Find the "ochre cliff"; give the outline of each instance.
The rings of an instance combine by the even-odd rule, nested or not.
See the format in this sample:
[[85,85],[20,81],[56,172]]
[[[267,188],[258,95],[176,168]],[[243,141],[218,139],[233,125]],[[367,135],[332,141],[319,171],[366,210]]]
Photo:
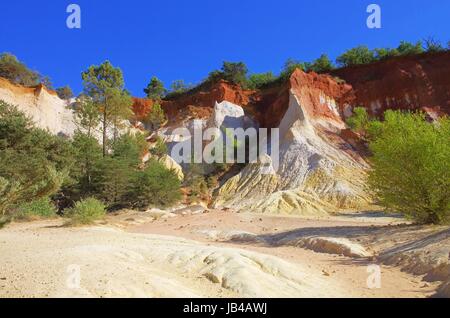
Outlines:
[[426,111],[431,115],[450,114],[450,51],[438,53],[399,57],[366,65],[357,66],[340,69],[333,72],[334,75],[344,80],[353,87],[355,98],[350,103],[354,106],[364,106],[374,115],[381,115],[386,109],[420,110]]

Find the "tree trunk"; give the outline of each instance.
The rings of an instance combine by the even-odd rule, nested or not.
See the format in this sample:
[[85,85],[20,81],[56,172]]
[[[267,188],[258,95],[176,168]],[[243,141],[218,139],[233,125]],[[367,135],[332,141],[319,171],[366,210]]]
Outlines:
[[106,151],[107,133],[107,118],[106,109],[103,116],[103,150],[103,157],[106,157]]

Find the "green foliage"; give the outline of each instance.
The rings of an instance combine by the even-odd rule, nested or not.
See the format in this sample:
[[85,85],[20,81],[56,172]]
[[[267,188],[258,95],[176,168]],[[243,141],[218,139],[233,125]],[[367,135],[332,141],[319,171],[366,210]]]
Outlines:
[[224,79],[232,83],[239,85],[243,87],[246,87],[248,70],[246,65],[242,62],[236,62],[238,63],[230,62],[224,62],[222,67],[223,79]]
[[116,142],[113,147],[112,155],[97,161],[94,166],[91,181],[93,190],[92,195],[106,203],[110,209],[114,209],[129,206],[126,196],[129,188],[132,187],[133,177],[135,173],[138,169],[141,163],[141,159],[148,146],[143,135],[122,135]]
[[153,206],[160,206],[165,207],[170,206],[178,202],[181,198],[181,194],[180,189],[181,185],[179,180],[175,173],[165,168],[163,164],[152,160],[143,171],[139,171],[135,174],[131,189],[128,194],[129,199],[134,207],[141,208],[147,208]]
[[309,65],[308,70],[308,71],[312,71],[318,73],[325,73],[329,72],[335,68],[332,61],[329,59],[328,55],[324,54],[323,54],[311,64]]
[[109,209],[115,209],[128,206],[128,203],[124,197],[132,181],[131,180],[135,172],[136,167],[130,166],[129,159],[106,157],[97,163],[93,177],[93,183],[95,191],[94,196],[106,203]]
[[431,37],[429,38],[428,38],[424,41],[425,43],[425,48],[426,52],[438,52],[445,51],[445,49],[442,44],[438,41]]
[[139,133],[137,134],[125,134],[119,137],[113,147],[113,158],[122,160],[127,162],[132,166],[137,166],[141,163],[141,159],[148,149],[148,144],[144,134]]
[[284,79],[288,79],[296,69],[300,69],[304,71],[306,70],[307,65],[303,62],[298,61],[290,58],[285,63],[282,71],[280,75],[280,78]]
[[150,126],[152,131],[153,130],[157,130],[162,127],[163,124],[167,121],[167,117],[163,109],[159,103],[155,103],[152,107],[151,111],[150,111],[147,116],[146,121]]
[[103,156],[107,156],[108,135],[107,137],[108,128],[113,126],[114,132],[114,139],[116,139],[122,120],[132,116],[132,99],[128,92],[124,89],[124,81],[122,72],[119,68],[115,68],[108,60],[99,66],[92,66],[82,73],[82,76],[85,95],[89,97],[95,106],[90,110],[98,109],[101,118],[103,141],[102,139],[103,149]]
[[35,217],[44,218],[48,218],[55,217],[57,212],[54,204],[46,196],[37,200],[23,203],[17,207],[15,215],[21,219],[29,219]]
[[27,86],[34,86],[39,84],[40,80],[40,75],[36,72],[31,70],[23,63],[18,60],[14,55],[7,53],[2,53],[0,56],[0,76],[9,80],[14,83]]
[[72,90],[69,85],[60,88],[57,88],[56,91],[59,97],[64,100],[69,100],[74,97],[74,95]]
[[366,64],[374,62],[375,60],[374,52],[370,50],[367,46],[359,46],[345,52],[345,53],[339,56],[336,61],[341,66],[351,66],[355,65]]
[[162,81],[160,81],[157,77],[153,76],[151,80],[147,87],[143,90],[149,99],[158,100],[162,99],[166,94],[166,90]]
[[361,133],[366,132],[368,128],[370,123],[370,119],[368,114],[366,108],[362,107],[356,107],[353,111],[353,115],[347,119],[347,123],[350,128],[359,133]]
[[154,157],[160,158],[168,154],[168,149],[166,144],[158,135],[155,145],[150,150],[151,155],[156,156]]
[[94,198],[89,198],[84,200],[77,202],[73,208],[65,210],[65,215],[71,219],[67,224],[73,226],[80,225],[88,225],[93,223],[98,220],[102,219],[106,214],[106,208],[102,202]]
[[378,198],[381,205],[389,210],[402,213],[407,217],[420,223],[444,224],[450,222],[450,122],[449,118],[445,118],[435,123],[428,123],[423,114],[416,114],[387,111],[385,115],[385,121],[378,124],[376,137],[370,143],[370,148],[373,153],[371,158],[372,168],[369,177],[369,186]]
[[171,85],[171,93],[180,94],[181,94],[191,89],[193,85],[189,85],[185,84],[184,80],[175,80],[177,81],[173,81]]
[[77,131],[73,138],[72,144],[75,151],[74,157],[75,161],[69,176],[72,178],[72,183],[65,188],[64,191],[68,197],[75,201],[81,198],[93,195],[95,191],[95,185],[93,181],[94,175],[97,171],[96,168],[101,160],[103,159],[102,153],[102,149],[97,140],[93,137],[78,131]]
[[75,122],[79,130],[85,132],[90,138],[94,131],[100,123],[101,118],[100,115],[101,115],[99,107],[89,96],[82,94],[77,99],[75,103],[74,111],[75,117]]
[[406,41],[401,41],[400,44],[397,49],[399,55],[413,55],[420,54],[424,52],[423,45],[422,41],[419,41],[414,44],[411,43]]
[[40,199],[55,194],[67,179],[68,172],[73,164],[73,149],[68,141],[60,137],[52,135],[46,131],[35,128],[29,119],[15,107],[0,101],[0,215],[11,213],[13,207],[23,203]]
[[259,89],[264,87],[274,82],[276,78],[271,71],[266,73],[259,73],[250,75],[248,79],[248,85],[247,83],[248,88],[253,89]]
[[375,55],[375,59],[379,60],[383,60],[391,58],[400,55],[399,51],[397,49],[383,48],[379,48],[374,50]]

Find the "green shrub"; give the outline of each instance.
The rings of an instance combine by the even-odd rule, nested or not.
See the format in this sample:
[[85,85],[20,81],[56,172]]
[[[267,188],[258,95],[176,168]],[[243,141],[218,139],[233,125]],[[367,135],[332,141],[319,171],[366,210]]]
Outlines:
[[423,45],[422,41],[419,41],[414,44],[406,41],[401,41],[400,44],[397,49],[400,55],[413,55],[420,54],[424,52]]
[[102,219],[106,214],[105,205],[100,201],[93,198],[89,198],[84,200],[77,202],[74,207],[65,211],[65,216],[70,217],[69,225],[88,225],[93,223],[98,220]]
[[264,73],[254,74],[250,75],[248,79],[248,88],[253,89],[257,89],[262,88],[272,83],[277,79],[273,74],[272,72],[266,72],[268,73]]
[[61,99],[65,100],[69,100],[74,97],[74,95],[72,89],[68,85],[60,88],[58,88],[56,90],[57,94]]
[[420,223],[444,224],[450,222],[450,118],[444,118],[435,123],[428,123],[423,114],[416,114],[386,111],[384,122],[378,123],[376,135],[369,144],[373,155],[370,159],[372,166],[369,176],[369,185],[383,207],[391,211],[402,213],[408,218]]
[[13,216],[13,207],[19,206],[23,203],[38,200],[52,195],[58,192],[63,184],[67,179],[68,172],[73,164],[73,149],[68,141],[61,137],[52,135],[48,132],[34,127],[30,119],[22,113],[16,107],[0,101],[0,215],[6,215]]
[[239,85],[242,87],[246,87],[247,81],[247,77],[248,69],[246,65],[242,62],[236,62],[238,63],[230,62],[224,62],[222,68],[223,78],[228,81],[235,84]]
[[435,38],[429,37],[431,38],[427,38],[424,42],[425,42],[425,48],[426,52],[440,52],[445,51],[445,49],[443,45],[437,40],[433,39]]
[[42,198],[34,201],[21,204],[17,209],[16,214],[18,218],[23,218],[27,219],[28,218],[38,217],[43,218],[50,218],[56,216],[57,211],[55,205],[47,198]]
[[157,130],[161,128],[167,120],[167,117],[164,110],[159,103],[155,103],[152,107],[151,111],[148,114],[145,120],[150,126],[151,131],[152,130]]
[[353,111],[353,115],[347,119],[347,123],[350,128],[359,133],[363,133],[367,131],[370,121],[369,116],[366,109],[363,107],[356,107]]
[[156,161],[151,160],[145,170],[137,172],[131,184],[131,188],[128,194],[128,199],[134,207],[141,208],[147,208],[151,206],[164,207],[173,205],[181,199],[181,191],[180,193],[181,183],[177,176],[173,171],[169,170],[162,164]]
[[358,47],[351,49],[347,51],[336,59],[337,63],[342,66],[350,66],[355,65],[366,64],[374,62],[375,60],[374,52],[370,50],[367,46],[358,46]]
[[14,83],[27,86],[34,86],[40,83],[40,77],[38,73],[29,69],[26,65],[18,60],[14,55],[7,53],[2,53],[0,56],[0,76],[9,80]]
[[308,66],[308,71],[312,71],[318,73],[324,73],[332,71],[335,67],[333,63],[326,54],[322,54],[321,56]]
[[160,80],[157,77],[153,76],[150,82],[144,90],[144,91],[146,95],[149,99],[158,100],[162,98],[166,95],[167,91],[164,86],[164,83]]
[[162,138],[158,136],[155,144],[153,148],[150,149],[150,153],[158,158],[160,158],[168,154],[168,148],[166,144]]

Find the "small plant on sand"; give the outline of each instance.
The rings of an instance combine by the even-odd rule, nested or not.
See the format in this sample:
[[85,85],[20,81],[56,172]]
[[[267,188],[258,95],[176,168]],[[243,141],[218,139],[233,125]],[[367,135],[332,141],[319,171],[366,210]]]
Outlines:
[[45,197],[40,199],[29,202],[24,203],[19,206],[15,214],[17,218],[22,219],[44,218],[48,218],[55,217],[57,212],[55,205],[51,202],[49,198]]
[[93,223],[98,220],[102,219],[106,213],[106,209],[104,204],[100,201],[93,198],[89,198],[84,200],[77,202],[74,207],[66,211],[65,215],[71,219],[67,224],[71,226],[84,225],[88,225]]

